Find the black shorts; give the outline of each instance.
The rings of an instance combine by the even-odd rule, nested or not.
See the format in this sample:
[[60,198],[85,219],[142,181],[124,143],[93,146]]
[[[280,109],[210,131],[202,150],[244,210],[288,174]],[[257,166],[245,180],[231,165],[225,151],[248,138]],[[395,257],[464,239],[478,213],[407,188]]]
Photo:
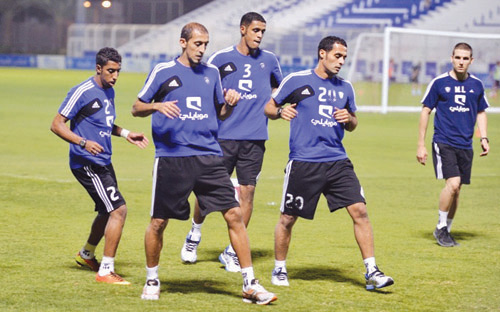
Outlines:
[[460,149],[446,144],[433,142],[433,159],[435,174],[437,179],[447,179],[453,177],[460,177],[462,184],[470,184],[471,171],[473,156],[473,149]]
[[313,219],[320,195],[322,194],[326,197],[330,211],[332,212],[338,209],[346,207],[359,202],[366,203],[362,188],[354,171],[352,162],[348,159],[331,162],[323,162],[317,163],[313,162],[291,161],[288,163],[285,171],[284,190],[280,209],[282,213],[297,216],[308,219]]
[[112,164],[106,166],[94,165],[85,166],[77,169],[71,169],[74,176],[87,191],[95,203],[95,211],[102,213],[109,213],[118,208],[126,203],[118,188],[116,176]]
[[223,160],[229,174],[231,176],[235,167],[239,185],[256,185],[259,176],[262,168],[265,149],[265,140],[219,140],[219,143],[223,152]]
[[213,211],[223,211],[235,207],[239,207],[239,203],[235,200],[235,190],[226,169],[223,164],[221,157],[213,155],[206,155],[202,156],[180,157],[160,157],[155,159],[153,182],[153,199],[151,213],[153,218],[188,220],[190,215],[190,207],[188,199],[193,190],[198,200],[202,217]]

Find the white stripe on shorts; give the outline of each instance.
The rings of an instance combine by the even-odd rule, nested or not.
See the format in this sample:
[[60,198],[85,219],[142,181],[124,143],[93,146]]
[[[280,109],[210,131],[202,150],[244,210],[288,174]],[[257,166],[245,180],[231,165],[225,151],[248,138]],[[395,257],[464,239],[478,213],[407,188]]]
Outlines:
[[155,199],[155,192],[156,188],[157,174],[159,158],[155,158],[153,173],[152,192],[152,199],[151,203],[150,216],[153,216]]
[[103,202],[105,206],[108,213],[112,212],[114,209],[112,204],[108,197],[103,184],[101,180],[97,174],[96,175],[89,166],[85,166],[83,167],[87,174],[91,179],[94,186],[95,187],[100,198]]
[[293,161],[294,160],[290,160],[287,165],[286,167],[284,180],[283,187],[282,199],[280,207],[280,211],[283,212],[284,212],[285,205],[286,201],[286,192],[289,181],[289,177]]
[[436,161],[436,171],[437,179],[443,179],[442,162],[442,161],[439,148],[437,143],[433,143],[434,145],[437,163]]

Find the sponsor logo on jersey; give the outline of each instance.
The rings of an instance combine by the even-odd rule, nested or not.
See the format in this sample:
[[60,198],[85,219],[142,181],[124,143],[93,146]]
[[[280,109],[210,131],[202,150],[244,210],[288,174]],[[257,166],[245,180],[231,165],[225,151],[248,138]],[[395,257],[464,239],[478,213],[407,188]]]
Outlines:
[[100,109],[101,107],[100,103],[96,101],[96,102],[93,103],[92,106],[93,109]]
[[230,72],[234,71],[231,65],[229,63],[228,65],[224,67],[223,71],[226,72]]
[[167,85],[170,87],[177,87],[179,86],[179,82],[178,84],[177,80],[173,79],[175,80],[173,80]]
[[101,137],[111,137],[111,131],[100,131],[99,134]]
[[305,88],[307,89],[304,89],[301,93],[301,95],[311,95],[310,91],[308,90],[310,89]]

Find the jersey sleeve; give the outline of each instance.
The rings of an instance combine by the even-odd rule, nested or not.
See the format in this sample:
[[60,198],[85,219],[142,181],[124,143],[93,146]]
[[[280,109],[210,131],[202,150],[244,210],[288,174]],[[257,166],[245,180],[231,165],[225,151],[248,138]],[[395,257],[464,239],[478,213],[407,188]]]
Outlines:
[[273,55],[273,65],[271,75],[271,87],[273,88],[277,88],[281,83],[283,79],[281,68],[276,56]]
[[431,109],[431,110],[435,108],[438,102],[438,93],[436,81],[435,80],[431,82],[427,88],[426,92],[421,102],[423,105]]
[[80,110],[82,106],[82,100],[83,92],[77,92],[82,89],[77,87],[73,87],[68,93],[66,97],[62,103],[58,111],[60,114],[71,120],[77,115]]
[[489,103],[486,97],[485,90],[484,91],[484,87],[482,84],[482,92],[480,97],[479,98],[478,108],[478,112],[481,112],[485,110],[489,107]]
[[354,89],[351,83],[347,83],[346,91],[347,95],[346,109],[350,112],[356,112],[357,108],[355,98],[355,94]]
[[215,77],[215,81],[214,100],[215,104],[224,104],[225,102],[224,95],[222,87],[222,85],[218,69],[216,67],[215,69],[216,75],[214,75]]
[[163,68],[162,64],[157,64],[153,69],[148,76],[146,80],[145,84],[137,96],[142,102],[149,103],[154,99],[156,94],[161,87],[161,83],[158,77],[160,75]]

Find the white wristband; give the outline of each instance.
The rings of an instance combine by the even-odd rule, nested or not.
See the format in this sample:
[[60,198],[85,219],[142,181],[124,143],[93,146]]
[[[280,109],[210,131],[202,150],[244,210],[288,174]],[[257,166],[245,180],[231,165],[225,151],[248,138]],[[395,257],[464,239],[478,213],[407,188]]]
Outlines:
[[122,128],[120,135],[121,137],[126,138],[127,138],[130,132],[129,130]]

